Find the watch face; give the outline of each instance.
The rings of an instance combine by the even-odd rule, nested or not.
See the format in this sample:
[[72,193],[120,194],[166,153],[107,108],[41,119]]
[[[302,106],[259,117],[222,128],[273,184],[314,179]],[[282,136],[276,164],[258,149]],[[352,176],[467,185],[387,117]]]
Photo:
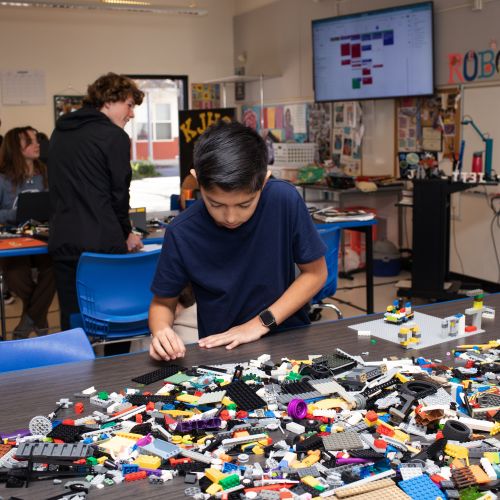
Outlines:
[[262,321],[264,326],[268,327],[274,324],[275,323],[275,319],[273,315],[270,310],[266,310],[260,313],[260,317]]

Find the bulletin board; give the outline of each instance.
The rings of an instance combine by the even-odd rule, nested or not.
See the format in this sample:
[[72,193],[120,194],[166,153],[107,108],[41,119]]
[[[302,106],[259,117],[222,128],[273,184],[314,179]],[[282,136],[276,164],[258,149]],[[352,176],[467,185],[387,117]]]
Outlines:
[[431,97],[404,97],[396,100],[395,127],[395,156],[401,158],[410,153],[426,153],[451,159],[458,157],[460,144],[460,123],[461,115],[459,93],[459,89],[443,89],[438,91]]

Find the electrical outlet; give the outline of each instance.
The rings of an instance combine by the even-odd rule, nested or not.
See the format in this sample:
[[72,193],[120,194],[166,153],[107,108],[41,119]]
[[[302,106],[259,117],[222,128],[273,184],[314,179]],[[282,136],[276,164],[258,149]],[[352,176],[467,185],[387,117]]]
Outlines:
[[461,194],[462,193],[455,193],[451,195],[451,200],[450,215],[452,220],[460,221],[461,220],[460,216]]

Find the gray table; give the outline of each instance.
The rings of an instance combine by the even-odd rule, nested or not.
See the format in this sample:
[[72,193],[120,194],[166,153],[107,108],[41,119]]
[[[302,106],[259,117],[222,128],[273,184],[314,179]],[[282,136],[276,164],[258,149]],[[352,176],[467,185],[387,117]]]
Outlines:
[[[7,432],[26,427],[32,416],[46,415],[55,409],[57,401],[62,397],[72,398],[73,394],[93,385],[98,390],[118,390],[128,387],[137,387],[130,379],[156,369],[163,364],[152,361],[147,353],[138,353],[58,366],[19,371],[0,375],[0,432]],[[333,353],[338,346],[349,353],[358,355],[369,351],[364,360],[379,360],[385,356],[395,355],[400,357],[421,355],[442,359],[444,363],[452,362],[446,353],[464,340],[447,342],[422,350],[412,350],[410,354],[392,343],[377,339],[376,345],[370,342],[370,338],[358,337],[348,325],[363,322],[367,317],[363,316],[339,321],[327,322],[264,337],[258,342],[241,346],[232,352],[222,348],[211,350],[202,350],[195,346],[189,346],[185,358],[179,364],[186,366],[244,361],[268,352],[276,362],[283,356],[302,359],[309,354],[320,354]],[[100,491],[93,490],[88,498],[164,498],[175,499],[184,498],[185,483],[178,478],[164,485],[156,486],[143,481],[108,487]],[[7,498],[12,495],[27,500],[40,500],[62,492],[62,485],[54,485],[50,480],[33,483],[27,488],[7,490],[0,484],[0,496]],[[471,304],[471,300],[460,300],[416,308],[421,311],[441,318],[462,311]],[[500,337],[500,321],[497,317],[494,321],[483,322],[487,332],[469,337],[468,343],[483,343]],[[500,309],[500,294],[486,296],[485,304]],[[155,391],[161,386],[160,382],[147,386],[148,390]],[[382,316],[378,314],[368,317],[374,319]]]

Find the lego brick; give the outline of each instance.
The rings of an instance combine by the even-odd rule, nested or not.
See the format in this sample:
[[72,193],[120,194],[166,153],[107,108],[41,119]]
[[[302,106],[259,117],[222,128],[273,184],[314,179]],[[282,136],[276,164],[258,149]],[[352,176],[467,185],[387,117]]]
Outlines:
[[172,364],[163,367],[157,370],[150,372],[134,378],[131,380],[139,384],[148,385],[158,381],[166,378],[180,371],[185,371],[185,369],[176,364]]
[[134,406],[138,406],[145,405],[150,402],[156,403],[158,402],[166,404],[175,401],[175,396],[157,395],[145,395],[136,394],[132,395],[126,396],[126,400]]
[[315,365],[322,364],[326,365],[330,369],[330,373],[335,374],[340,373],[351,369],[355,367],[357,363],[352,359],[347,357],[340,354],[334,354],[324,355],[314,359],[313,362]]
[[[385,500],[412,500],[412,498],[406,494],[399,488],[394,485],[385,488],[376,490],[375,492],[376,495]],[[361,493],[361,494],[348,497],[347,496],[348,500],[373,500],[375,493],[369,492],[367,493]],[[338,497],[338,493],[334,496],[329,498],[337,499],[335,498],[347,498],[345,497]]]
[[198,400],[196,404],[198,405],[202,405],[213,404],[221,402],[224,397],[226,394],[226,390],[218,390],[220,391],[206,392],[198,399]]
[[27,459],[31,457],[35,459],[47,458],[51,458],[63,460],[73,460],[92,456],[93,450],[87,445],[82,443],[70,444],[37,443],[25,442],[20,444],[15,453],[16,458]]
[[166,441],[160,439],[156,439],[145,446],[141,447],[141,452],[158,456],[166,460],[180,453],[181,449],[177,446]]
[[363,448],[363,443],[359,437],[356,433],[349,431],[340,433],[334,434],[327,436],[323,436],[322,439],[324,448],[328,451],[332,451],[358,449]]
[[188,382],[195,379],[196,378],[192,376],[182,372],[178,372],[164,379],[167,382],[171,384],[178,385]]
[[225,386],[224,386],[230,399],[242,410],[249,411],[266,407],[266,402],[255,393],[254,389],[241,380],[240,382],[234,382]]
[[77,441],[81,438],[81,434],[85,432],[84,428],[80,426],[60,424],[55,427],[52,430],[47,436],[47,437],[60,440],[66,443],[73,443]]
[[444,405],[449,406],[452,400],[450,394],[444,389],[440,387],[437,392],[428,396],[424,397],[421,401],[425,406]]
[[399,482],[398,486],[414,500],[435,500],[439,497],[443,498],[444,494],[441,489],[436,486],[427,474],[414,478]]
[[394,480],[385,478],[377,481],[370,482],[356,486],[343,488],[335,493],[335,496],[339,498],[344,498],[351,497],[357,495],[390,487],[395,485]]

